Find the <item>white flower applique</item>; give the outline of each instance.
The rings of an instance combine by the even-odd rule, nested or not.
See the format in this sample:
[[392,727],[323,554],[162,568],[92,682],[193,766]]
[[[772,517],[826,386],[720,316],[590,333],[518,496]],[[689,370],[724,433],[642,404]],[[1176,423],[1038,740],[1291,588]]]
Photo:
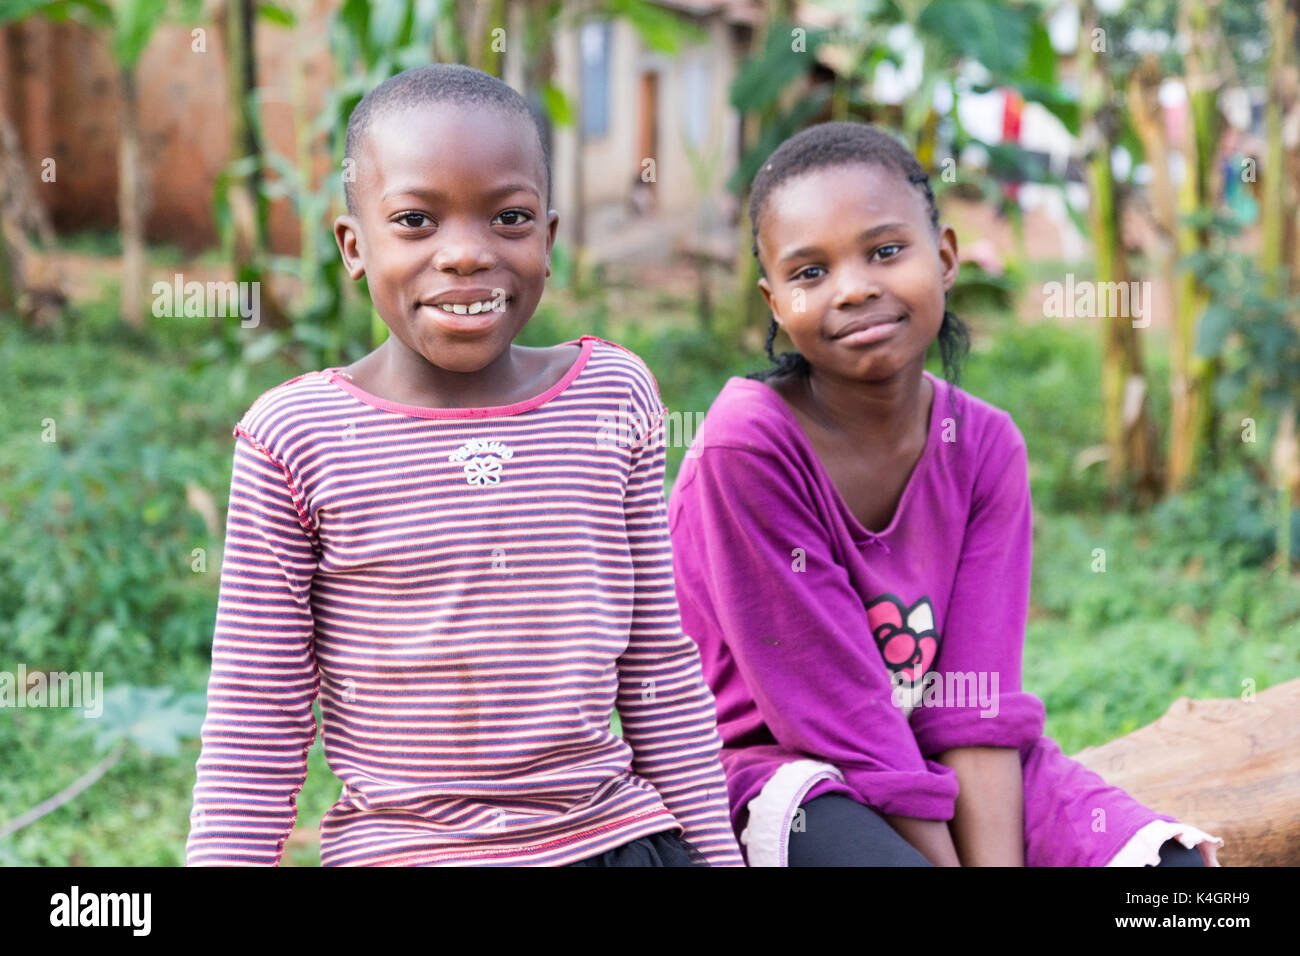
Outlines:
[[500,483],[502,471],[502,461],[513,457],[513,451],[501,442],[494,440],[475,439],[468,441],[448,457],[448,461],[455,463],[464,462],[464,471],[468,486],[478,486]]

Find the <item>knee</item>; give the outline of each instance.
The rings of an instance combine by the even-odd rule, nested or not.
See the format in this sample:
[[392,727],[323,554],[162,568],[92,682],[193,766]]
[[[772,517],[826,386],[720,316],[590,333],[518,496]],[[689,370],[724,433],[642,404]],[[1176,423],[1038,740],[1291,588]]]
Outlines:
[[1198,848],[1189,848],[1184,846],[1176,839],[1171,838],[1162,845],[1159,852],[1161,861],[1155,866],[1168,867],[1205,867],[1205,862]]
[[907,842],[875,811],[841,794],[825,794],[801,805],[801,826],[792,827],[788,837],[788,866],[833,866],[888,867],[930,866],[929,861]]

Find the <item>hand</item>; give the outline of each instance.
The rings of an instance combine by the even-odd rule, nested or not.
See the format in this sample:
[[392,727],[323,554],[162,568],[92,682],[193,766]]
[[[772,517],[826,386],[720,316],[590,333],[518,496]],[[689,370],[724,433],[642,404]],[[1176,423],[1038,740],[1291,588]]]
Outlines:
[[883,815],[885,820],[902,838],[916,849],[934,866],[960,866],[961,864],[946,822],[905,816]]
[[963,866],[1024,866],[1024,801],[1022,772],[1018,749],[1003,747],[964,747],[945,751],[933,758],[956,772],[960,788],[950,827],[952,840]]

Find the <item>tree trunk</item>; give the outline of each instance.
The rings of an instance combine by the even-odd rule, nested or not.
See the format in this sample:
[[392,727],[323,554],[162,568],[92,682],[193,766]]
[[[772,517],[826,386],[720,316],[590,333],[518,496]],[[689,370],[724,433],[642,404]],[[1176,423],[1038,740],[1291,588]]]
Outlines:
[[493,48],[494,41],[492,30],[498,28],[505,28],[505,0],[476,0],[470,7],[470,26],[466,41],[470,56],[469,65],[497,77],[501,77],[502,61],[502,52]]
[[[231,157],[262,156],[255,123],[250,115],[250,98],[256,86],[256,70],[254,44],[253,0],[228,0],[225,33],[227,56],[227,87],[230,104]],[[247,177],[231,184],[229,194],[231,204],[237,214],[232,217],[234,232],[234,263],[237,272],[253,269],[266,253],[266,220],[260,196],[261,171],[259,163]]]
[[460,2],[441,3],[440,28],[435,31],[435,60],[440,62],[461,63],[472,66],[477,66],[473,59],[476,51],[471,41],[473,34],[473,20],[477,7],[483,0],[460,0]]
[[45,209],[28,187],[28,169],[20,148],[17,131],[8,117],[0,114],[0,310],[15,312],[35,326],[51,325],[67,300],[63,279],[51,258],[41,253],[53,246],[53,232]]
[[[285,309],[276,294],[268,266],[269,224],[270,205],[262,187],[262,150],[256,123],[250,112],[254,108],[251,101],[257,82],[255,39],[255,0],[228,0],[225,19],[221,21],[227,59],[226,74],[229,103],[231,158],[256,157],[257,161],[247,176],[230,180],[226,195],[232,230],[230,258],[237,282],[259,282],[259,327],[286,328],[290,323]],[[212,321],[223,325],[215,331],[219,335],[230,334],[226,317],[217,316]]]
[[[1188,49],[1189,125],[1185,128],[1184,155],[1197,161],[1185,165],[1195,173],[1185,180],[1180,202],[1182,215],[1188,215],[1196,208],[1212,208],[1217,205],[1216,188],[1212,175],[1224,124],[1217,100],[1225,84],[1225,72],[1217,68],[1218,58],[1215,52],[1222,36],[1217,0],[1212,8],[1182,7],[1179,15],[1190,19]],[[1186,412],[1192,451],[1183,465],[1189,478],[1203,459],[1213,468],[1219,460],[1219,412],[1213,392],[1224,362],[1221,355],[1202,357],[1194,353],[1199,318],[1210,303],[1210,294],[1190,272],[1182,278],[1189,303],[1179,318],[1187,350],[1188,395]],[[1210,248],[1210,228],[1182,225],[1179,246],[1182,255]]]
[[[751,184],[745,184],[739,196],[738,209],[735,274],[737,283],[735,312],[730,321],[732,327],[720,330],[722,339],[742,348],[752,336],[760,343],[764,340],[772,315],[757,285],[760,275],[759,264],[753,252],[754,239],[753,230],[748,208]],[[758,141],[761,134],[761,120],[756,115],[742,115],[739,150],[741,156],[749,146]],[[774,350],[780,352],[779,347],[774,345]]]
[[[314,198],[316,187],[313,153],[314,133],[307,101],[305,55],[303,45],[295,44],[290,79],[290,104],[292,111],[294,135],[294,158],[299,188],[298,206],[299,232],[299,273],[303,281],[298,293],[300,314],[315,318],[317,302],[327,291],[318,280],[322,276],[319,267],[321,230],[324,225]],[[331,327],[333,344],[323,350],[321,357],[324,364],[346,364],[342,354],[342,313],[323,318]]]
[[[228,0],[225,21],[225,39],[227,55],[227,89],[230,102],[229,115],[231,144],[231,158],[260,155],[255,126],[248,114],[249,97],[255,86],[255,67],[252,55],[252,0]],[[260,170],[255,169],[249,176],[231,183],[229,193],[231,207],[236,214],[232,218],[234,236],[233,253],[236,272],[241,273],[252,266],[263,247],[263,237],[258,216],[249,214],[256,208]]]
[[1276,552],[1277,572],[1285,579],[1291,574],[1291,530],[1293,505],[1300,500],[1300,439],[1297,435],[1297,404],[1293,400],[1282,412],[1271,450],[1271,461],[1274,483],[1278,491],[1278,522],[1276,536]]
[[[1214,208],[1216,201],[1212,172],[1223,125],[1217,99],[1224,84],[1223,73],[1211,66],[1216,60],[1220,30],[1217,0],[1211,4],[1179,8],[1179,33],[1187,39],[1187,51],[1184,58],[1189,111],[1182,148],[1185,176],[1179,196],[1180,214],[1184,217],[1199,209]],[[1180,369],[1185,381],[1170,384],[1181,407],[1175,406],[1175,428],[1181,414],[1185,440],[1179,451],[1177,476],[1171,473],[1169,486],[1179,488],[1193,475],[1201,458],[1217,459],[1218,412],[1214,400],[1214,386],[1222,364],[1220,355],[1207,358],[1194,355],[1198,320],[1210,303],[1210,296],[1193,273],[1185,272],[1181,278],[1180,311],[1176,318],[1176,332],[1182,349],[1174,374]],[[1182,256],[1209,249],[1210,229],[1183,224],[1179,226],[1178,250]]]
[[[1298,270],[1290,276],[1292,286],[1300,285],[1300,198],[1300,186],[1287,176],[1287,163],[1292,160],[1300,142],[1300,73],[1297,68],[1295,46],[1299,30],[1297,11],[1284,0],[1270,0],[1268,7],[1268,29],[1273,41],[1269,59],[1268,102],[1266,109],[1267,140],[1262,231],[1261,265],[1265,272],[1265,294],[1282,297],[1291,291],[1283,281],[1277,279],[1272,271],[1295,262]],[[1296,438],[1296,406],[1294,400],[1284,411],[1274,437],[1270,455],[1278,494],[1277,563],[1280,574],[1290,576],[1290,530],[1292,509],[1300,495],[1300,452]]]
[[1272,38],[1268,67],[1268,94],[1265,111],[1266,140],[1261,227],[1260,265],[1265,273],[1269,294],[1277,294],[1270,273],[1283,262],[1287,208],[1287,190],[1282,172],[1285,165],[1283,126],[1293,88],[1288,75],[1291,57],[1290,41],[1295,32],[1295,16],[1287,7],[1287,0],[1268,0],[1266,7],[1268,32]]
[[1187,134],[1178,146],[1185,161],[1183,180],[1176,192],[1169,171],[1170,148],[1158,93],[1163,78],[1154,55],[1148,54],[1129,80],[1130,113],[1143,146],[1153,177],[1151,187],[1153,214],[1161,245],[1160,272],[1173,301],[1170,353],[1171,416],[1165,492],[1179,491],[1194,473],[1213,438],[1216,417],[1212,391],[1216,361],[1195,355],[1197,324],[1210,299],[1193,271],[1176,272],[1176,258],[1207,249],[1209,231],[1186,225],[1180,217],[1214,205],[1213,186],[1209,176],[1219,137],[1216,102],[1220,82],[1204,68],[1217,42],[1217,20],[1211,23],[1211,6],[1180,9],[1179,32],[1189,39],[1184,65],[1189,104]]
[[572,99],[574,125],[572,166],[570,170],[570,184],[573,207],[570,233],[571,239],[571,282],[575,289],[581,289],[586,268],[587,224],[587,207],[585,199],[585,140],[582,117],[583,108],[581,35],[579,26],[575,23],[569,30],[570,49],[569,53],[578,68],[578,79]]
[[[723,338],[734,342],[737,347],[746,348],[752,335],[760,343],[765,340],[772,314],[757,285],[760,274],[759,264],[753,253],[754,238],[748,208],[751,184],[746,182],[740,194],[736,269],[737,303],[733,329],[722,330]],[[764,0],[765,12],[753,34],[751,51],[764,51],[768,40],[768,32],[775,23],[787,25],[795,22],[796,4],[791,0]],[[771,105],[756,115],[742,115],[738,153],[742,156],[750,146],[760,141],[764,132],[776,119],[786,106],[791,94],[787,93],[778,104]],[[778,354],[784,349],[774,342],[773,351]]]
[[16,231],[10,224],[8,210],[0,206],[0,312],[9,312],[16,311],[19,294],[21,270],[22,266],[17,249],[17,243],[9,236]]
[[144,225],[146,206],[139,138],[138,100],[134,67],[121,66],[118,73],[122,102],[121,126],[119,140],[119,179],[118,200],[123,256],[120,304],[123,322],[134,328],[143,328],[145,323],[144,299],[145,270]]
[[[1118,500],[1122,491],[1132,491],[1140,505],[1149,504],[1160,491],[1154,425],[1148,413],[1147,388],[1139,340],[1130,315],[1101,316],[1104,333],[1102,372],[1103,423],[1107,450],[1107,474],[1112,501]],[[1110,160],[1118,125],[1110,76],[1090,43],[1099,22],[1095,8],[1090,1],[1081,6],[1079,61],[1083,87],[1080,116],[1086,168],[1090,190],[1089,214],[1094,238],[1096,289],[1106,289],[1109,282],[1128,284],[1130,277],[1120,229],[1120,194],[1113,176]],[[1099,305],[1109,297],[1099,291],[1095,298]]]
[[1300,866],[1300,740],[1300,678],[1241,699],[1176,700],[1157,721],[1099,747],[1086,748],[1074,758],[1151,809],[1224,839],[1218,858],[1224,866]]

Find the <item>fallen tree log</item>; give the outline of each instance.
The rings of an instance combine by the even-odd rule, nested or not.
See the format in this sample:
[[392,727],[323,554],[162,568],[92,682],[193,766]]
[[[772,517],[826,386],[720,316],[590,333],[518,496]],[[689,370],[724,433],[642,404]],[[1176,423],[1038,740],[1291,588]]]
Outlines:
[[1098,747],[1085,748],[1073,758],[1145,805],[1224,839],[1224,845],[1217,853],[1223,866],[1300,866],[1300,678],[1255,694],[1252,699],[1177,699],[1160,719],[1129,734]]

